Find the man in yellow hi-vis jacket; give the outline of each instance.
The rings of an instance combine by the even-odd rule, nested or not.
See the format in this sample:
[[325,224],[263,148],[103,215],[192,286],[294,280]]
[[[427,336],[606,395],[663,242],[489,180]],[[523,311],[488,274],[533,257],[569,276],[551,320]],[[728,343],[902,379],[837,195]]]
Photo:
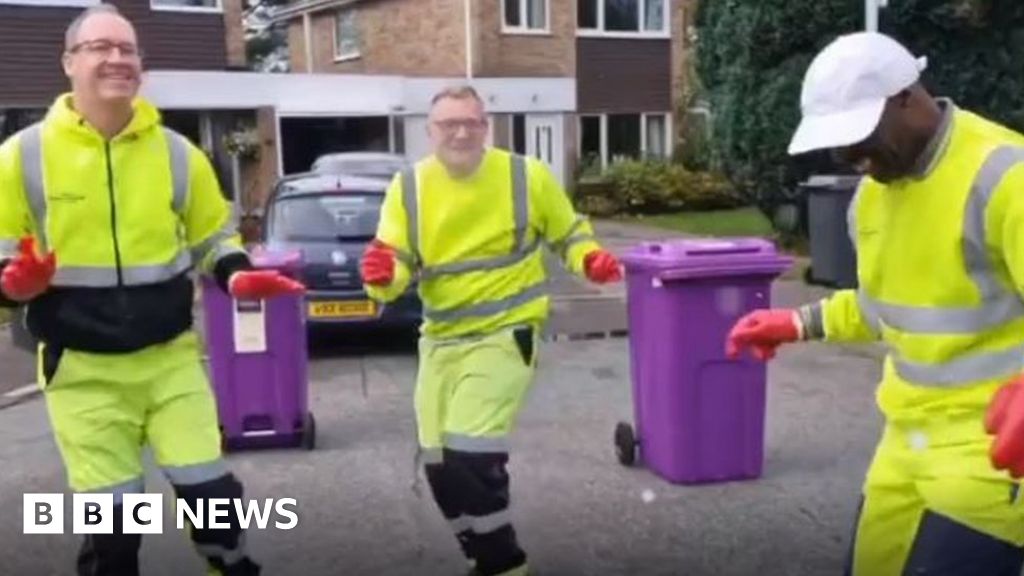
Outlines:
[[509,517],[508,438],[534,375],[539,332],[549,313],[542,245],[553,247],[572,271],[599,283],[621,279],[620,263],[595,242],[590,224],[575,213],[564,191],[541,162],[483,146],[488,126],[481,99],[471,87],[447,90],[435,97],[429,120],[435,154],[397,176],[387,193],[376,239],[364,257],[362,273],[370,295],[386,302],[402,294],[416,275],[424,308],[419,371],[415,395],[418,432],[427,478],[437,503],[478,575],[527,574],[526,555],[519,545]]
[[790,145],[793,153],[825,148],[864,174],[849,211],[849,226],[857,254],[859,289],[839,291],[823,301],[794,310],[759,310],[740,320],[727,342],[733,354],[748,346],[762,359],[771,358],[781,343],[813,339],[838,342],[882,341],[889,349],[876,399],[887,423],[866,478],[847,573],[859,576],[896,576],[905,574],[1010,576],[1020,574],[1024,556],[1024,505],[1017,480],[1024,470],[1024,395],[1017,393],[1024,360],[1024,136],[957,107],[951,100],[932,98],[918,80],[924,63],[884,34],[860,33],[839,38],[814,59],[805,77],[802,98],[803,120]]
[[[16,134],[0,147],[0,306],[27,305],[29,329],[40,342],[39,381],[72,490],[114,495],[113,534],[87,535],[77,562],[79,575],[137,576],[140,535],[123,533],[121,505],[125,494],[143,492],[142,446],[148,444],[178,496],[196,510],[199,499],[242,497],[242,487],[222,461],[215,401],[201,363],[200,344],[192,328],[193,282],[188,273],[196,266],[237,298],[262,298],[303,289],[297,283],[271,272],[252,271],[211,166],[204,153],[181,136],[160,126],[157,110],[136,97],[141,73],[141,59],[133,26],[107,4],[84,11],[68,28],[63,63],[73,91],[56,99],[43,121]],[[259,574],[259,566],[248,557],[239,520],[231,515],[229,529],[192,529],[191,538],[213,574],[245,576]]]

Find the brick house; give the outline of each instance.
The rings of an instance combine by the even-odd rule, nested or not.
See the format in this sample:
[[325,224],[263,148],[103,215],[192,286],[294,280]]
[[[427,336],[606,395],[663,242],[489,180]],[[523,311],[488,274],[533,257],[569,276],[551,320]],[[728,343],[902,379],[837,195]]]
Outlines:
[[[397,77],[408,83],[421,79],[466,79],[484,89],[492,119],[491,143],[546,159],[567,184],[582,160],[605,166],[619,157],[664,156],[671,154],[677,105],[682,93],[688,49],[687,26],[695,0],[295,0],[277,13],[276,19],[287,22],[292,74],[301,75],[340,75],[350,78]],[[414,158],[425,153],[425,106],[421,106],[391,117],[392,128],[400,118],[403,152]]]
[[[194,75],[204,73],[226,74],[244,68],[246,63],[241,0],[107,0],[135,23],[144,55],[144,92],[152,78],[168,74]],[[70,89],[60,61],[66,27],[86,7],[99,4],[99,0],[0,0],[0,74],[0,141],[41,117],[57,95]],[[245,166],[238,170],[222,143],[225,135],[240,125],[255,123],[255,107],[235,106],[202,107],[184,103],[180,106],[169,106],[157,99],[166,124],[185,134],[212,155],[226,195],[233,198],[242,190],[274,174],[260,174],[260,165]],[[195,86],[193,80],[182,87],[187,91]]]

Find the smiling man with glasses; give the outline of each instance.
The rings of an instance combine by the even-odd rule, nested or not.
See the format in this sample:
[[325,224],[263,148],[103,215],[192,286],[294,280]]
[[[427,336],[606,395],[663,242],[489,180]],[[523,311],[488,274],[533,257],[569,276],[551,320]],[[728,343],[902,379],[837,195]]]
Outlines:
[[482,99],[471,86],[444,90],[435,97],[429,118],[429,134],[435,154],[398,175],[387,192],[376,237],[365,255],[361,271],[371,297],[390,302],[403,293],[415,275],[425,311],[415,401],[421,457],[433,497],[478,575],[527,575],[526,553],[520,548],[509,510],[509,438],[534,377],[540,333],[550,310],[543,246],[550,246],[572,271],[598,283],[619,281],[622,272],[616,258],[596,244],[590,222],[575,213],[566,193],[541,161],[485,147],[488,125]]
[[[96,576],[137,576],[141,535],[122,533],[123,496],[144,491],[143,445],[148,445],[177,495],[195,509],[201,499],[242,497],[242,486],[224,463],[215,402],[201,361],[202,347],[193,327],[193,269],[214,277],[222,289],[241,299],[259,299],[303,288],[278,274],[253,271],[209,160],[201,150],[181,136],[161,126],[158,110],[137,96],[142,76],[141,55],[134,27],[112,7],[103,4],[85,11],[68,26],[62,62],[72,90],[56,99],[43,121],[16,134],[0,147],[0,306],[27,305],[27,326],[40,343],[39,381],[72,491],[111,494],[115,505],[112,534],[87,535],[78,560],[78,574]],[[232,516],[229,530],[196,529],[189,534],[214,575],[253,576],[261,570],[247,555],[239,520]]]

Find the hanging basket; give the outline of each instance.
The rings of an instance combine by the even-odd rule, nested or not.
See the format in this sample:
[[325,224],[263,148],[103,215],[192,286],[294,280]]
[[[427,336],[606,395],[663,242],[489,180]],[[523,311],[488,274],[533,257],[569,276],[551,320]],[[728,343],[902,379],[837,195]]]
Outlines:
[[229,154],[235,156],[241,160],[254,160],[258,159],[261,147],[258,133],[253,129],[233,131],[224,137],[224,145]]

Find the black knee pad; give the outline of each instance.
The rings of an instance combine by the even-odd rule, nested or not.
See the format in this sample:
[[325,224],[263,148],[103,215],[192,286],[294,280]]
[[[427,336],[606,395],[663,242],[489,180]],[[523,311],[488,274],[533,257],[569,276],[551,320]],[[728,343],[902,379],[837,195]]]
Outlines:
[[[497,501],[507,506],[509,499],[509,488],[510,480],[507,470],[508,455],[504,453],[470,453],[445,449],[444,460],[453,483],[457,484],[465,493],[473,495],[476,500]],[[468,510],[471,512],[486,513],[491,506],[485,505],[483,510]]]
[[113,508],[113,534],[92,534],[85,537],[77,559],[77,572],[83,576],[139,576],[138,555],[141,544],[141,534],[123,534],[123,506],[119,504]]
[[[224,499],[231,500],[243,498],[243,485],[230,473],[213,480],[202,483],[190,485],[175,485],[174,489],[178,498],[185,501],[192,510],[197,510],[201,505],[200,500],[205,501],[212,499]],[[193,531],[192,538],[196,543],[202,543],[228,545],[233,547],[241,530],[240,522],[232,505],[231,512],[226,519],[231,529],[221,530],[214,530],[206,529]]]

